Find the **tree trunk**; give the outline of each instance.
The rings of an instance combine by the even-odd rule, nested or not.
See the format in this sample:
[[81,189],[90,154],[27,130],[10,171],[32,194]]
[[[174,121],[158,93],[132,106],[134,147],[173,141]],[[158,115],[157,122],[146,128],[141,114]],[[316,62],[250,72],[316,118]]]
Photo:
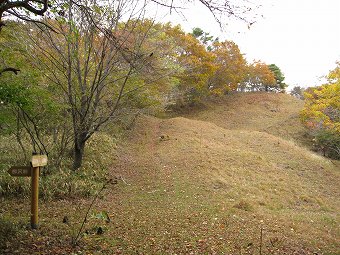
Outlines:
[[76,170],[81,167],[84,153],[85,143],[84,139],[75,139],[74,150],[74,157],[73,166],[73,170]]

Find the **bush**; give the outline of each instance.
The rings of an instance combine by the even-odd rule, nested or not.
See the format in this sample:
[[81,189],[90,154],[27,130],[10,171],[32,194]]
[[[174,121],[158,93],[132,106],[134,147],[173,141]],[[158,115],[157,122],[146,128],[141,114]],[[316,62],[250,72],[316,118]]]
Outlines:
[[[53,165],[54,161],[49,161],[48,167],[42,168],[39,184],[40,197],[44,199],[49,199],[71,197],[87,197],[96,193],[102,186],[106,180],[108,175],[107,171],[113,163],[115,159],[116,139],[112,136],[106,133],[99,132],[93,135],[89,141],[85,152],[85,156],[83,166],[76,171],[71,170],[72,160],[71,158],[64,157],[61,165],[57,167]],[[4,153],[0,155],[0,196],[17,197],[29,196],[31,188],[30,178],[22,177],[12,177],[7,172],[10,166],[19,165],[27,165],[28,163],[20,156],[19,149],[16,144],[15,140],[5,136],[0,136],[0,149],[3,149]],[[49,159],[53,156],[52,154]]]
[[331,130],[323,129],[319,129],[321,130],[316,131],[314,135],[314,146],[315,146],[317,150],[321,150],[323,153],[323,155],[334,159],[340,159],[340,134]]
[[301,112],[301,119],[304,125],[307,127],[314,138],[314,144],[317,150],[323,151],[323,155],[335,159],[340,159],[340,93],[340,83],[333,83],[330,79],[330,84],[326,84],[319,87],[307,89],[304,94],[305,98],[305,104],[304,108]]

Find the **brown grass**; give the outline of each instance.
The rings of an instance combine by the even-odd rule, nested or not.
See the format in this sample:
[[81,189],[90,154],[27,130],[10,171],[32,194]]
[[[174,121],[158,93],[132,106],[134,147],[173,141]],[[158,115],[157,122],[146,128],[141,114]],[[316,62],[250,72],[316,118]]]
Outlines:
[[[339,168],[329,160],[320,156],[301,146],[303,137],[303,128],[298,121],[297,116],[302,103],[286,95],[278,94],[256,93],[232,95],[220,102],[207,105],[207,110],[169,119],[160,119],[152,117],[141,117],[134,128],[120,144],[118,157],[111,170],[112,176],[118,176],[122,180],[117,187],[106,191],[105,196],[96,207],[96,210],[107,210],[111,218],[111,223],[106,225],[104,235],[88,234],[84,240],[87,248],[77,248],[89,251],[99,249],[98,254],[259,254],[261,227],[263,232],[262,254],[338,254],[340,249],[339,228],[340,195],[339,188]],[[65,229],[61,222],[63,216],[67,213],[73,216],[71,221],[75,227],[80,221],[80,213],[76,208],[84,208],[89,201],[70,203],[62,201],[43,205],[43,217],[45,226],[53,222],[56,229]],[[23,211],[15,206],[7,211]],[[89,229],[94,221],[89,220]],[[48,249],[46,245],[40,249]]]

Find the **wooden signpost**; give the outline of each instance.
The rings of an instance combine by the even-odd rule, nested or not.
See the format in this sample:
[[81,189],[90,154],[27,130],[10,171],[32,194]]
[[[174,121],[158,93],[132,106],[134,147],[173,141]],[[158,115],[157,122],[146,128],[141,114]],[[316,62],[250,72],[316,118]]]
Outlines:
[[47,165],[47,156],[45,155],[33,155],[31,161],[32,168],[33,167],[39,167]]
[[45,155],[33,155],[31,161],[31,166],[14,166],[9,169],[8,172],[11,176],[20,177],[31,177],[31,228],[33,229],[37,229],[38,227],[38,209],[39,187],[39,179],[40,167],[47,165],[47,156]]
[[32,167],[30,166],[12,166],[8,171],[8,172],[11,176],[20,177],[27,177],[31,176]]

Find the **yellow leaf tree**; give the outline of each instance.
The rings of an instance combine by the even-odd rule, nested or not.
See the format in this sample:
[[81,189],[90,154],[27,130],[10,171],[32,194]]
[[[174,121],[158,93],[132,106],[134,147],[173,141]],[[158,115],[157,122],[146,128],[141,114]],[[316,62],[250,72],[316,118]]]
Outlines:
[[301,118],[306,127],[309,129],[314,137],[315,145],[322,150],[325,156],[336,158],[340,158],[340,66],[338,62],[337,67],[328,74],[328,83],[319,87],[307,89],[305,93],[305,106],[301,113]]

